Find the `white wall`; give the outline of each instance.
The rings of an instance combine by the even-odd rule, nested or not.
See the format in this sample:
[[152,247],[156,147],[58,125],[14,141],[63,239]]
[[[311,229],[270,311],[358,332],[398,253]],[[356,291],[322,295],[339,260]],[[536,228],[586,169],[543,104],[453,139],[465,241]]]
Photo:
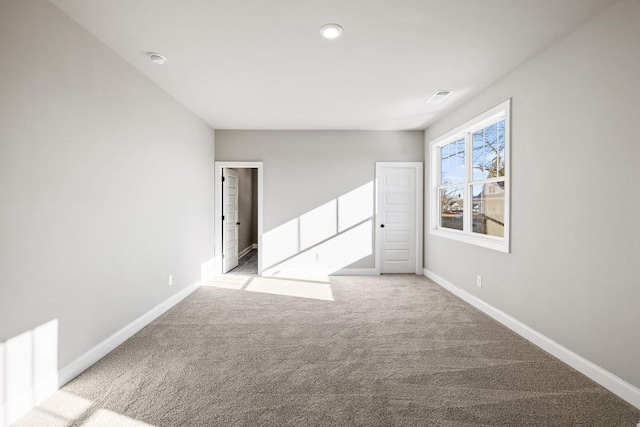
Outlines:
[[[5,0],[0,3],[0,239],[0,343],[57,318],[58,323],[59,367],[63,367],[123,326],[200,278],[201,264],[211,258],[213,250],[213,193],[214,131],[50,3],[43,0]],[[167,286],[168,274],[173,274],[174,286]]]
[[[263,266],[267,268],[276,262],[293,257],[299,259],[295,268],[374,268],[371,226],[362,222],[373,215],[373,184],[376,161],[423,161],[423,131],[396,132],[392,131],[246,131],[218,130],[216,134],[216,159],[220,161],[262,161],[264,165],[264,238]],[[332,245],[347,249],[355,238],[358,248],[329,260],[329,255],[338,253]],[[357,234],[366,227],[370,228],[368,237]],[[324,259],[318,260],[312,251],[321,251]],[[345,209],[356,215],[348,218],[344,213]]]
[[[640,153],[637,137],[640,112],[640,1],[625,0],[617,3],[564,39],[528,62],[428,129],[425,141],[430,141],[508,98],[512,97],[512,253],[504,254],[426,234],[425,266],[431,271],[507,313],[564,346],[634,385],[640,388],[640,283],[637,266],[640,254],[640,193],[637,176]],[[483,276],[483,288],[477,288],[474,283],[478,274]]]

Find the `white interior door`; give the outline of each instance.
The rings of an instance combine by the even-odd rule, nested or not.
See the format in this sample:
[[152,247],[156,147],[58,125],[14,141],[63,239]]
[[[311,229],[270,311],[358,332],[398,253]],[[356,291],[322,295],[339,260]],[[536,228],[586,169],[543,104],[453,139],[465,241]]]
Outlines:
[[223,274],[238,266],[238,174],[233,170],[224,168],[223,173],[223,266]]
[[422,207],[418,203],[418,186],[421,182],[421,166],[410,165],[403,167],[401,163],[397,165],[387,166],[382,163],[378,165],[378,183],[378,218],[377,222],[379,243],[377,247],[379,253],[380,273],[417,273],[419,252],[417,247],[418,233],[422,233],[420,224],[421,218],[416,208]]

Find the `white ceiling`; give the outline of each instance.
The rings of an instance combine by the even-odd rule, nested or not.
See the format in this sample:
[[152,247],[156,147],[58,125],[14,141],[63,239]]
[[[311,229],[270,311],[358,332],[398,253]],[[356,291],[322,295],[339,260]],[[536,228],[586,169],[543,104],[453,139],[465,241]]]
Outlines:
[[[424,129],[435,120],[611,4],[612,0],[234,0],[50,0],[188,108],[216,129]],[[344,26],[344,37],[331,41],[320,38],[319,28],[330,21]],[[424,101],[439,88],[456,91],[442,105],[426,105]],[[169,59],[163,66],[152,64],[145,54],[150,51],[162,53]]]

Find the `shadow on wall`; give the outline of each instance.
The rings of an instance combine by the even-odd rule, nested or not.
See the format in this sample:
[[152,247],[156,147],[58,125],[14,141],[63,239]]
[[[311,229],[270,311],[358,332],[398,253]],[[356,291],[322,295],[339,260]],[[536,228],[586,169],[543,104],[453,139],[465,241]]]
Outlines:
[[303,279],[328,282],[328,276],[373,253],[373,214],[374,210],[373,197],[373,180],[351,191],[266,232],[263,237],[264,250],[263,254],[264,276],[286,278]]
[[59,385],[58,372],[58,320],[55,319],[1,343],[0,346],[0,426],[8,426],[32,408],[57,390]]

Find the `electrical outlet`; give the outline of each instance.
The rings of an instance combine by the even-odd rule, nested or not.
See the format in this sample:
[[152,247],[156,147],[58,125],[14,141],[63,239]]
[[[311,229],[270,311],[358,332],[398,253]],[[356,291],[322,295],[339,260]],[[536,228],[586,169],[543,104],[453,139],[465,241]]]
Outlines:
[[479,274],[477,277],[477,282],[476,282],[478,287],[482,287],[482,278]]
[[316,255],[317,262],[318,261],[324,260],[323,259],[323,258],[322,254],[318,252]]
[[173,277],[174,276],[170,275],[168,277],[168,284],[170,287],[173,283]]

